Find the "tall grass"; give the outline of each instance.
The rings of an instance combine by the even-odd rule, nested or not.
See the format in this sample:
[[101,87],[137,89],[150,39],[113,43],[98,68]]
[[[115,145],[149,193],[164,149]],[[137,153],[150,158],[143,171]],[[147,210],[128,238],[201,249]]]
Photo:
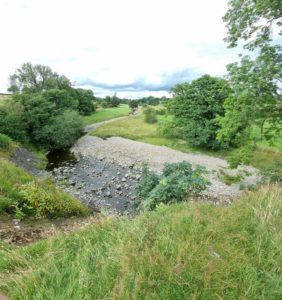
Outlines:
[[12,299],[222,299],[281,299],[282,295],[281,249],[282,191],[277,187],[265,187],[258,191],[245,194],[240,201],[227,208],[196,203],[180,204],[167,207],[161,206],[154,212],[144,214],[131,221],[126,219],[105,218],[95,225],[76,233],[65,235],[61,234],[56,237],[19,249],[13,249],[0,245],[0,288]]
[[3,158],[0,158],[0,214],[7,213],[13,214],[19,218],[23,218],[28,215],[31,215],[39,217],[49,217],[79,215],[86,216],[89,212],[85,205],[70,195],[56,188],[52,181],[48,179],[37,179],[29,173],[18,167],[13,163]]

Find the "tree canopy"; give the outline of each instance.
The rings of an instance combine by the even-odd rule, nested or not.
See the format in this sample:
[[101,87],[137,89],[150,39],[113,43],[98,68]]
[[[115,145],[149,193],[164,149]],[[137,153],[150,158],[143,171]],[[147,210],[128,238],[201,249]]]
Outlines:
[[39,92],[51,89],[71,89],[71,82],[67,77],[58,75],[57,73],[52,71],[50,67],[41,65],[40,64],[34,65],[30,63],[26,63],[19,67],[14,74],[10,76],[10,86],[8,91],[15,93],[24,92]]
[[[281,0],[231,0],[229,3],[229,8],[224,17],[228,30],[228,35],[225,40],[229,43],[229,47],[235,47],[240,40],[245,41],[245,48],[251,51],[256,50],[254,54],[255,60],[249,56],[242,56],[240,62],[231,64],[227,66],[228,72],[228,78],[233,90],[232,94],[225,103],[225,116],[218,118],[222,128],[218,133],[219,140],[226,141],[233,145],[239,145],[251,139],[251,128],[254,124],[258,124],[261,130],[261,137],[268,139],[281,130],[282,110],[282,98],[281,94],[282,72],[282,49],[280,45],[275,45],[275,41],[272,41],[272,35],[274,27],[279,28],[282,24],[282,9]],[[282,35],[282,29],[278,34]]]
[[[226,26],[228,30],[228,34],[225,40],[229,45],[231,47],[236,47],[239,40],[243,40],[247,42],[245,47],[252,50],[255,47],[267,44],[272,40],[272,32],[274,27],[280,27],[282,24],[282,5],[281,0],[230,0],[228,4],[228,10],[223,18],[226,23]],[[278,34],[282,35],[282,29]]]
[[225,99],[229,96],[230,88],[227,81],[221,78],[205,75],[189,83],[178,84],[172,88],[173,100],[170,106],[170,110],[174,114],[178,126],[181,127],[185,138],[194,146],[213,149],[219,148],[220,144],[216,139],[216,133],[219,128],[216,118],[217,115],[223,116],[224,112],[223,105]]

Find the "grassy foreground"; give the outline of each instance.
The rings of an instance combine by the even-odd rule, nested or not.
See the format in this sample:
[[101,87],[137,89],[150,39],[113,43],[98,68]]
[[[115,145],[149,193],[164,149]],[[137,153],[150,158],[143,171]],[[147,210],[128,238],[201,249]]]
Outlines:
[[281,253],[282,245],[281,231],[282,209],[282,191],[277,187],[265,187],[259,191],[247,194],[229,208],[217,207],[201,203],[179,204],[168,207],[162,206],[154,212],[143,214],[131,221],[125,219],[105,218],[95,225],[75,233],[59,235],[19,249],[14,248],[0,243],[0,289],[12,299],[162,299],[282,299],[282,257]]
[[96,112],[89,116],[84,117],[84,125],[88,125],[94,123],[100,122],[111,119],[128,115],[130,111],[129,106],[126,104],[122,104],[118,106],[120,107],[108,108],[99,108]]

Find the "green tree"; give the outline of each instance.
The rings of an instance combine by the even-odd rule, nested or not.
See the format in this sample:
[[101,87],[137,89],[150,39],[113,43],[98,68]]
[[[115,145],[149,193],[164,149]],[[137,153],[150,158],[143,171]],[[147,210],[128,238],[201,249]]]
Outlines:
[[78,110],[80,114],[85,115],[89,115],[95,112],[96,106],[95,108],[94,102],[95,98],[92,90],[85,90],[80,88],[74,90],[75,97],[78,101]]
[[[245,42],[244,48],[252,51],[256,50],[257,55],[254,60],[249,56],[242,57],[240,63],[236,63],[228,65],[228,78],[234,93],[228,99],[225,104],[225,116],[218,119],[222,127],[218,134],[219,140],[227,142],[234,145],[240,145],[251,139],[251,128],[254,124],[258,124],[261,130],[261,136],[267,139],[272,137],[281,128],[282,112],[282,99],[281,94],[282,72],[282,50],[281,46],[277,45],[272,41],[273,29],[275,25],[278,29],[282,24],[282,9],[281,0],[231,0],[229,3],[229,8],[223,19],[227,23],[228,35],[226,39],[230,47],[235,47],[241,39]],[[281,36],[282,31],[278,32]]]
[[71,84],[68,78],[64,76],[61,76],[56,73],[52,71],[50,67],[37,64],[38,65],[33,65],[30,63],[26,63],[19,67],[14,74],[10,76],[10,86],[7,90],[14,93],[25,92],[39,92],[55,88],[60,89],[71,89]]
[[40,139],[38,142],[46,149],[50,150],[57,149],[62,149],[70,147],[76,140],[81,134],[83,128],[83,124],[81,116],[75,111],[65,110],[64,112],[58,115],[54,116],[50,118],[48,123],[36,134]]
[[[281,0],[230,0],[228,4],[228,9],[223,19],[226,23],[226,26],[228,30],[228,34],[225,40],[229,45],[229,47],[233,47],[237,46],[239,40],[243,40],[246,41],[245,48],[252,50],[256,47],[260,47],[269,43],[272,39],[272,30],[274,26],[279,27],[282,25],[282,7]],[[278,34],[282,35],[282,29]]]
[[216,118],[217,115],[224,116],[224,111],[223,104],[229,95],[231,91],[227,81],[221,78],[205,75],[189,83],[178,84],[172,88],[173,99],[169,109],[174,114],[177,126],[182,128],[183,136],[188,140],[191,145],[211,149],[218,149],[221,145],[216,139],[216,131],[220,128]]
[[282,99],[279,91],[282,77],[282,52],[278,53],[275,47],[270,47],[264,46],[259,56],[254,60],[247,56],[243,57],[239,63],[233,63],[228,66],[228,76],[233,92],[231,96],[226,100],[224,105],[225,109],[225,115],[217,119],[222,127],[218,132],[218,137],[221,141],[225,141],[233,146],[239,146],[246,143],[251,137],[251,129],[254,124],[260,128],[260,136],[269,139],[278,134],[281,127],[282,113]]

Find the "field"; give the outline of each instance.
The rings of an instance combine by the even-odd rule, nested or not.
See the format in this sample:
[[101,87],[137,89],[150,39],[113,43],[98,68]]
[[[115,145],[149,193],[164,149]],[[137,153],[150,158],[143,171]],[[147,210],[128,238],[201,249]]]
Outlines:
[[115,118],[128,115],[130,111],[129,106],[126,104],[122,104],[118,106],[120,107],[114,108],[99,108],[96,112],[89,116],[84,117],[84,125],[87,125]]
[[132,220],[111,218],[103,218],[95,225],[71,234],[62,234],[22,248],[14,248],[0,242],[0,290],[4,291],[11,299],[160,299],[282,299],[281,247],[282,191],[276,187],[266,187],[256,192],[249,193],[229,208],[217,207],[202,203],[184,203],[168,207],[162,206],[155,212],[143,214]]

